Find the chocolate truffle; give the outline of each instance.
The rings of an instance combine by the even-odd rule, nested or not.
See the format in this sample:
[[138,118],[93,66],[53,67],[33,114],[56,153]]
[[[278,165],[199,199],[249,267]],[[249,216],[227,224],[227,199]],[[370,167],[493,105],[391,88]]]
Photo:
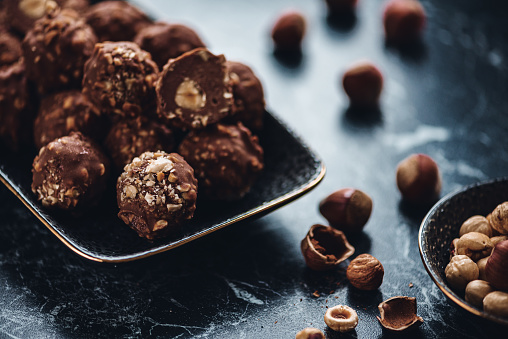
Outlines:
[[216,123],[230,113],[232,102],[232,89],[226,68],[225,57],[221,55],[214,55],[204,48],[198,48],[186,53],[175,59],[170,60],[166,65],[157,83],[156,93],[157,93],[158,114],[172,126],[183,129],[198,129]]
[[121,170],[126,165],[135,157],[144,152],[162,150],[168,152],[172,151],[174,147],[174,140],[172,131],[162,124],[139,116],[138,118],[121,120],[114,124],[108,134],[105,141],[105,146],[109,153],[116,167]]
[[152,239],[168,235],[178,230],[182,223],[192,217],[196,208],[197,184],[192,167],[179,155],[175,153],[169,154],[158,150],[158,152],[146,152],[135,158],[125,168],[117,182],[117,201],[120,210],[118,216],[142,237]]
[[22,43],[28,78],[36,83],[40,93],[47,93],[62,89],[79,88],[83,73],[83,66],[92,53],[96,42],[96,38],[92,30],[79,16],[75,11],[54,9],[49,12],[46,16],[36,21],[33,28],[28,32]]
[[87,22],[94,30],[100,42],[107,41],[131,41],[140,30],[146,26],[150,25],[152,21],[147,15],[137,8],[129,3],[124,1],[103,1],[91,6],[86,13],[85,17]]
[[158,65],[160,69],[171,59],[178,57],[184,53],[199,47],[205,47],[205,45],[195,31],[185,25],[177,24],[171,24],[163,22],[159,22],[146,27],[139,31],[134,40],[141,48],[147,51],[151,54],[152,58]]
[[263,88],[261,83],[254,73],[251,68],[244,64],[237,62],[227,61],[227,67],[233,88],[233,115],[229,118],[233,121],[240,121],[252,131],[260,131],[263,126],[263,119],[265,111],[265,105]]
[[79,132],[73,132],[69,135],[55,140],[40,149],[39,153],[34,159],[32,171],[33,175],[32,190],[41,202],[43,206],[67,210],[80,211],[97,203],[105,189],[109,170],[108,160],[97,146]]
[[101,129],[104,132],[104,123],[100,116],[100,111],[78,90],[70,90],[50,95],[42,99],[38,114],[34,122],[34,140],[35,144],[38,149],[57,138],[69,135],[73,131],[78,131],[92,138],[99,138]]
[[22,54],[21,45],[21,41],[15,36],[5,31],[2,31],[2,28],[0,28],[0,67],[7,66],[5,65],[10,65],[16,62],[21,58]]
[[250,131],[240,123],[236,125],[227,125],[219,124],[211,126],[207,129],[196,131],[191,131],[184,139],[179,147],[179,152],[194,169],[198,180],[202,196],[214,200],[232,200],[241,198],[249,191],[259,173],[263,168],[263,151],[256,136],[252,135]]

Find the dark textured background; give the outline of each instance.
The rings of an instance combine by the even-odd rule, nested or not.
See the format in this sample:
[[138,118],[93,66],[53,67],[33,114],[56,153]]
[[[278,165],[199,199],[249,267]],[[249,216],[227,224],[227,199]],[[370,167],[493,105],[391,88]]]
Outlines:
[[[384,46],[380,14],[384,1],[360,0],[355,19],[338,22],[327,20],[323,1],[278,1],[190,0],[182,1],[146,0],[139,3],[155,17],[189,24],[199,32],[212,51],[251,65],[263,82],[269,109],[279,116],[311,145],[325,161],[328,171],[322,183],[306,196],[256,221],[232,226],[176,249],[141,261],[115,265],[94,263],[75,255],[38,222],[6,188],[0,188],[0,338],[130,337],[291,338],[303,327],[314,326],[323,329],[331,339],[340,336],[325,330],[323,318],[327,305],[348,304],[358,311],[360,322],[355,331],[346,336],[374,339],[386,335],[376,320],[378,302],[396,295],[416,296],[419,313],[425,321],[413,337],[502,338],[507,330],[476,317],[451,304],[431,281],[420,260],[417,242],[419,224],[426,211],[411,209],[401,203],[394,180],[396,164],[412,152],[425,152],[436,160],[442,170],[444,195],[470,183],[508,175],[508,46],[507,5],[497,1],[422,1],[429,18],[422,45],[415,49],[402,51]],[[375,208],[363,234],[351,240],[358,253],[370,252],[384,264],[386,278],[378,292],[360,293],[349,286],[344,274],[345,266],[333,273],[316,273],[306,269],[298,245],[312,223],[324,223],[317,210],[318,202],[330,192],[346,186],[358,187],[372,196]],[[347,106],[347,100],[339,87],[340,76],[351,62],[365,57],[379,65],[385,76],[385,86],[379,112],[361,120]],[[307,17],[309,26],[300,63],[288,63],[273,56],[268,32],[279,12],[290,7],[300,9]],[[315,290],[322,295],[317,298],[312,295]]]

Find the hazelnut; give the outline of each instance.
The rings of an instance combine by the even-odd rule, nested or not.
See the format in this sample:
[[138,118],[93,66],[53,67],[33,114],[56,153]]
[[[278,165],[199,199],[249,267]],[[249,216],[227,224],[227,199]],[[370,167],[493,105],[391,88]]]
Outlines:
[[364,226],[370,217],[372,209],[372,200],[368,195],[361,191],[353,188],[344,188],[331,194],[321,201],[319,205],[319,212],[325,217],[332,227],[347,233],[356,233],[361,232]]
[[423,323],[423,319],[417,315],[417,307],[416,298],[403,296],[397,296],[388,299],[379,304],[378,308],[381,316],[377,318],[383,327],[389,330],[396,331],[402,331],[410,328],[419,326]]
[[191,79],[185,78],[180,84],[177,89],[174,101],[179,106],[186,109],[194,110],[198,110],[204,107],[206,103],[206,95],[197,83]]
[[353,286],[361,290],[375,290],[379,288],[382,283],[384,274],[384,269],[380,261],[370,254],[361,254],[349,263],[346,274],[348,279]]
[[357,326],[358,322],[358,316],[355,310],[348,306],[342,305],[337,305],[327,310],[324,317],[324,320],[328,327],[335,331],[343,332],[347,332],[353,330]]
[[320,330],[316,328],[310,328],[310,327],[304,329],[297,333],[295,339],[325,339],[325,337],[324,333]]
[[404,200],[414,204],[427,204],[432,202],[437,199],[441,190],[441,179],[438,166],[430,156],[423,154],[412,154],[398,164],[396,172],[396,180],[398,188]]
[[485,276],[487,281],[493,286],[497,289],[502,290],[508,290],[508,240],[504,240],[496,245],[493,250],[492,253],[487,261],[485,269]]
[[316,271],[320,271],[332,269],[351,256],[355,250],[353,246],[349,244],[344,233],[331,227],[317,224],[311,227],[306,236],[301,242],[301,250],[308,267]]
[[280,16],[273,27],[271,34],[272,38],[277,49],[282,50],[300,50],[302,41],[305,34],[306,26],[306,22],[304,16],[300,12],[294,11],[288,11]]
[[390,0],[385,7],[383,15],[383,22],[386,40],[389,42],[399,44],[405,43],[419,37],[425,25],[426,19],[426,14],[420,2],[415,0]]
[[349,98],[351,106],[360,107],[374,107],[378,105],[378,101],[383,87],[383,76],[379,69],[373,64],[367,61],[361,61],[349,67],[344,74],[342,80],[342,84],[345,92]]
[[445,271],[446,278],[449,284],[455,289],[462,292],[470,281],[478,279],[479,274],[479,270],[477,265],[472,259],[465,255],[456,255],[451,259],[449,264],[446,266]]
[[479,215],[475,215],[467,219],[462,225],[459,232],[459,236],[463,235],[470,232],[477,232],[482,233],[488,236],[488,237],[492,237],[492,229],[490,225],[488,219],[483,216]]
[[454,238],[456,239],[453,239],[450,245],[450,259],[457,254],[457,245],[459,238]]
[[495,291],[486,295],[483,301],[483,308],[485,312],[498,316],[505,318],[508,318],[508,293],[499,291]]
[[481,259],[476,262],[477,265],[479,270],[479,279],[482,280],[486,281],[485,270],[486,264],[490,256],[489,256]]
[[465,292],[465,300],[475,306],[481,308],[483,307],[483,300],[485,296],[494,290],[491,285],[487,282],[482,280],[473,280],[467,284]]
[[508,201],[497,206],[492,212],[489,219],[491,227],[501,235],[508,235]]
[[492,242],[493,246],[495,246],[500,242],[505,241],[503,240],[508,240],[508,236],[504,235],[502,236],[495,236],[490,238],[491,242]]
[[350,12],[354,11],[358,1],[356,0],[326,0],[326,2],[329,12],[333,14],[337,13],[338,14],[346,12]]
[[466,255],[470,257],[473,261],[477,261],[482,258],[489,256],[493,249],[493,245],[489,237],[483,233],[475,232],[469,232],[460,237],[457,243],[457,249],[456,254],[461,255]]

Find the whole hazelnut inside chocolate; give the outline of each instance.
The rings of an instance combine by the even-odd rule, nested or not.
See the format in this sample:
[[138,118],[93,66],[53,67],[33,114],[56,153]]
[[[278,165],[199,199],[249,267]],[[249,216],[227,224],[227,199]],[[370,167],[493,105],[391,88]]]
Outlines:
[[441,190],[441,178],[438,166],[434,160],[430,156],[423,154],[413,154],[400,162],[396,171],[396,180],[398,188],[404,200],[414,204],[427,204],[432,202],[437,199]]
[[373,64],[367,61],[362,61],[350,66],[344,74],[342,79],[342,83],[344,90],[350,101],[351,106],[360,107],[375,107],[378,103],[379,98],[383,87],[383,76],[379,69]]

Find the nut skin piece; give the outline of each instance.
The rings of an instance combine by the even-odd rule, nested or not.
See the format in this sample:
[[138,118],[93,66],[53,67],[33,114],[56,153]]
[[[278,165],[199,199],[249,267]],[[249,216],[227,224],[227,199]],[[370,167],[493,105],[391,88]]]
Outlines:
[[486,257],[485,257],[477,261],[477,265],[479,270],[479,275],[478,279],[486,281],[485,270],[486,265],[488,260],[490,257],[490,256]]
[[358,322],[358,316],[355,310],[348,306],[342,305],[338,305],[327,309],[326,314],[325,312],[324,320],[328,327],[335,331],[342,332],[340,333],[348,332],[352,330],[357,326]]
[[370,291],[378,289],[382,284],[384,273],[384,268],[378,259],[369,254],[361,254],[350,262],[346,272],[347,277],[350,283],[356,288],[361,290]]
[[476,215],[469,218],[463,223],[461,227],[459,232],[459,236],[462,236],[467,233],[472,232],[477,232],[482,233],[488,236],[488,237],[492,237],[492,229],[486,217],[480,215]]
[[466,286],[470,281],[478,279],[479,275],[479,270],[477,265],[472,259],[465,255],[455,255],[450,261],[450,263],[446,266],[445,271],[446,278],[448,282],[452,287],[458,291],[463,292]]
[[277,50],[284,51],[297,51],[301,50],[301,44],[306,31],[306,22],[302,13],[292,10],[290,10],[282,14],[275,23],[272,29],[271,36]]
[[319,211],[327,220],[331,226],[346,233],[360,233],[370,217],[372,210],[372,199],[365,193],[357,189],[351,188],[345,188],[334,192],[322,200],[319,205]]
[[309,327],[302,330],[296,334],[295,339],[325,339],[325,337],[324,333],[320,330],[316,328],[313,328]]
[[476,262],[480,259],[490,255],[494,246],[488,236],[482,233],[476,232],[469,232],[460,237],[457,244],[456,254],[469,256],[472,260]]
[[508,240],[504,240],[496,245],[492,253],[487,261],[485,269],[485,275],[486,279],[491,285],[497,289],[501,290],[508,291]]
[[495,291],[486,295],[483,301],[483,308],[485,312],[504,318],[508,318],[508,293],[500,291]]
[[326,0],[327,7],[329,12],[333,14],[341,14],[346,12],[352,12],[355,10],[358,0]]
[[365,108],[376,107],[383,88],[383,76],[379,69],[372,63],[368,61],[360,61],[349,67],[343,75],[342,80],[342,86],[350,101],[350,105],[353,107]]
[[306,236],[301,242],[301,250],[306,263],[309,268],[316,271],[321,271],[330,270],[334,268],[354,254],[355,248],[348,242],[344,233],[331,227],[318,224],[314,224],[309,230]]
[[389,330],[398,332],[417,327],[423,323],[423,319],[417,315],[417,305],[416,298],[403,296],[397,296],[388,299],[379,304],[378,308],[381,316],[377,318],[383,327]]
[[441,189],[441,178],[438,166],[430,156],[423,154],[412,154],[400,162],[397,167],[396,174],[396,178],[397,186],[404,200],[415,205],[424,205],[434,202],[439,196]]
[[501,235],[508,235],[508,201],[497,206],[492,212],[489,219],[491,227]]
[[385,7],[383,15],[383,21],[385,36],[387,42],[397,44],[402,44],[410,42],[419,37],[425,26],[426,20],[426,12],[418,0],[390,0]]
[[465,290],[465,300],[475,306],[479,308],[483,308],[483,300],[485,296],[494,290],[492,286],[488,282],[481,280],[474,280],[469,282]]

